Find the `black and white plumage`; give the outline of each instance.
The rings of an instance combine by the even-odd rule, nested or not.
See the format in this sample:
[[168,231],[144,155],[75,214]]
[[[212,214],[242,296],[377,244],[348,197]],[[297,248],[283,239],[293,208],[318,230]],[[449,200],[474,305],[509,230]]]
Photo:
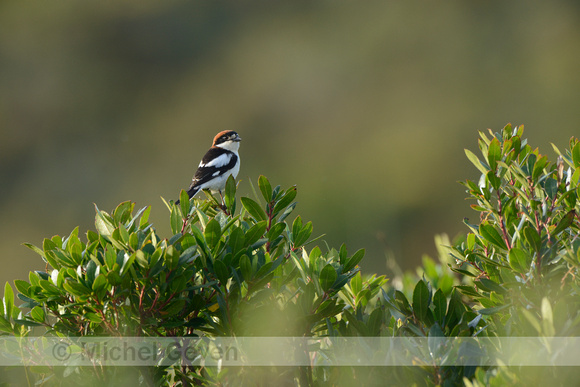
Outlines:
[[[212,146],[203,157],[193,177],[192,182],[187,191],[189,198],[193,197],[201,190],[208,189],[214,192],[221,192],[225,187],[226,182],[230,175],[236,178],[240,168],[240,158],[238,153],[241,137],[234,131],[229,130],[218,133],[214,138]],[[178,200],[175,204],[180,204]]]

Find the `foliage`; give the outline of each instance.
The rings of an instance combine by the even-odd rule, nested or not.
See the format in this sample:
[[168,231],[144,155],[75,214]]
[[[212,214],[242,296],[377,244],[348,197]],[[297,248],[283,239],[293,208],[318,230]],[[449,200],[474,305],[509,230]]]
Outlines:
[[[228,181],[223,204],[208,194],[208,200],[189,200],[183,191],[179,207],[169,203],[172,237],[163,239],[148,222],[149,206],[134,213],[134,203],[124,202],[109,214],[96,208],[96,231],[87,231],[86,242],[81,242],[76,228],[68,237],[45,239],[42,248],[26,245],[44,257],[48,270],[29,274],[29,280],[13,282],[23,303],[17,308],[12,287],[6,284],[0,319],[0,333],[21,336],[39,332],[46,335],[193,336],[426,337],[579,336],[580,308],[578,269],[580,265],[579,218],[580,142],[573,137],[565,153],[553,147],[559,156],[553,164],[523,139],[523,127],[506,126],[500,133],[480,133],[479,145],[481,157],[466,149],[467,157],[482,174],[478,182],[462,181],[479,216],[478,222],[464,221],[470,232],[452,243],[444,236],[438,236],[439,262],[426,256],[416,276],[408,273],[396,281],[400,286],[387,286],[385,277],[363,276],[358,268],[364,249],[349,255],[345,246],[324,252],[317,246],[308,249],[314,227],[297,216],[291,223],[288,219],[295,207],[296,188],[272,187],[266,177],[260,176],[255,200],[244,196],[236,202],[234,180]],[[204,367],[161,367],[135,370],[141,384],[265,384],[310,385],[324,383],[339,385],[372,385],[388,380],[397,385],[490,385],[554,383],[568,384],[575,376],[575,369],[435,366],[428,362],[418,362],[415,367],[321,367],[232,369]],[[77,368],[73,370],[41,369],[37,379],[48,384],[52,375],[78,384],[88,379],[107,382],[122,377],[115,368]]]
[[[348,309],[367,302],[387,280],[381,277],[362,282],[358,265],[364,255],[363,249],[350,256],[345,246],[323,253],[318,246],[308,251],[304,246],[310,243],[314,226],[297,215],[291,223],[286,220],[295,208],[296,187],[284,190],[279,186],[273,188],[265,177],[260,176],[258,183],[263,204],[248,197],[241,197],[242,210],[236,214],[235,182],[231,178],[226,187],[223,206],[208,193],[209,200],[189,200],[182,190],[180,206],[168,205],[173,236],[163,239],[148,221],[150,206],[135,212],[135,203],[123,202],[110,214],[96,208],[95,231],[87,231],[85,243],[79,237],[78,228],[65,238],[58,236],[43,240],[42,248],[26,244],[46,261],[46,272],[30,272],[29,281],[14,281],[22,305],[15,307],[12,287],[6,283],[4,308],[0,312],[0,332],[17,336],[30,335],[34,332],[46,335],[81,336],[197,336],[311,336],[326,335],[344,327],[339,324],[340,318]],[[239,382],[254,375],[239,371],[237,376],[205,368],[160,368],[139,371],[148,382],[190,384]],[[81,383],[86,380],[109,381],[119,376],[116,369],[61,370],[57,369],[41,369],[40,381],[46,381],[50,375],[66,376],[69,383]],[[349,296],[339,295],[355,276],[359,289],[348,288]],[[287,377],[307,380],[312,377],[300,370]]]
[[577,277],[580,264],[578,232],[578,202],[580,170],[580,143],[573,137],[570,142],[570,149],[563,153],[553,146],[559,156],[557,162],[549,163],[548,158],[522,140],[523,126],[513,128],[508,124],[501,133],[489,138],[482,133],[478,144],[485,160],[480,160],[467,150],[468,157],[482,173],[479,183],[468,181],[464,183],[470,195],[477,202],[471,206],[480,213],[480,223],[476,225],[465,222],[471,231],[464,242],[452,249],[459,265],[454,270],[472,278],[470,285],[459,287],[460,291],[471,300],[479,313],[488,317],[488,333],[501,336],[575,336],[579,334],[580,301],[577,296]]
[[[432,263],[424,261],[425,277],[417,282],[410,298],[393,289],[385,300],[393,315],[400,319],[400,330],[405,334],[421,336],[485,336],[494,337],[517,336],[578,336],[580,332],[580,306],[578,272],[580,261],[579,218],[580,141],[572,137],[569,148],[564,153],[553,146],[559,156],[556,162],[550,163],[547,157],[531,147],[522,137],[524,128],[508,125],[499,133],[480,133],[479,146],[483,158],[466,149],[466,155],[482,174],[478,182],[468,181],[462,182],[474,203],[470,206],[479,213],[479,222],[474,224],[465,219],[469,233],[447,249],[456,262],[447,266],[457,274],[457,282],[448,298],[440,289],[432,289],[444,272],[439,264],[434,271]],[[543,381],[569,383],[575,370],[538,367],[532,369],[480,368],[424,367],[433,383],[460,383],[462,378],[473,385],[498,385],[513,384],[515,380],[524,385],[536,385]]]

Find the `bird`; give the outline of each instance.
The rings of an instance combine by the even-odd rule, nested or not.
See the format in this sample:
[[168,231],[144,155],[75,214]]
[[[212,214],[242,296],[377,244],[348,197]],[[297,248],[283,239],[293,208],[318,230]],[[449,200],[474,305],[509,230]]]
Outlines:
[[[230,175],[236,178],[239,172],[240,166],[240,158],[238,152],[240,144],[241,138],[238,133],[232,130],[225,130],[220,132],[215,136],[211,147],[203,157],[197,168],[187,192],[190,199],[196,195],[201,190],[208,189],[213,192],[219,192],[221,197],[221,191],[225,188],[226,182]],[[175,204],[177,205],[181,202],[177,200]]]

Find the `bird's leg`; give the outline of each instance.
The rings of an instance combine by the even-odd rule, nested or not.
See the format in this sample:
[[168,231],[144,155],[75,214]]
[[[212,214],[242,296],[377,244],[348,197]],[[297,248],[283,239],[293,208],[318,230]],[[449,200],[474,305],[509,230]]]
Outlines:
[[221,207],[222,211],[226,214],[228,214],[228,210],[226,205],[225,204],[225,199],[220,189],[218,192],[220,196],[221,200]]

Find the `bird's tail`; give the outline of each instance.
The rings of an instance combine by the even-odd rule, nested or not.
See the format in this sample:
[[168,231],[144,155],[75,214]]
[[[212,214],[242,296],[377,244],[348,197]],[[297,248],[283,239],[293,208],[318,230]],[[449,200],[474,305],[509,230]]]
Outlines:
[[[199,187],[197,186],[193,186],[189,188],[187,192],[189,199],[196,195],[199,190]],[[179,205],[180,201],[179,199],[174,203],[177,205]]]

